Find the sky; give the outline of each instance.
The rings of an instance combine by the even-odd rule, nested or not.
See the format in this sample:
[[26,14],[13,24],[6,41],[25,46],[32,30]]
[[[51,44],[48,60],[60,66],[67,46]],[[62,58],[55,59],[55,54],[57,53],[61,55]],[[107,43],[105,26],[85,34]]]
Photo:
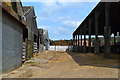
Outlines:
[[45,1],[39,2],[22,2],[22,5],[25,6],[34,6],[36,17],[37,15],[37,24],[38,28],[42,28],[48,30],[49,36],[50,39],[53,40],[63,40],[68,39],[66,40],[72,39],[72,35],[73,33],[76,29],[86,17],[93,9],[98,3],[97,1],[95,2],[81,2],[83,1],[77,2],[68,2],[68,1],[66,2],[57,0],[51,1],[48,2],[44,0]]

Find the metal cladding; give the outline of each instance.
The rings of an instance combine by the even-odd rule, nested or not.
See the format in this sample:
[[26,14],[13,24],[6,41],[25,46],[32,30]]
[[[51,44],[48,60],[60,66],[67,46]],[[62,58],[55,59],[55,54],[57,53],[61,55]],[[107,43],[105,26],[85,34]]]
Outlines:
[[[11,3],[7,4],[9,3],[4,2],[0,2],[0,7],[3,9],[1,10],[3,14],[1,15],[2,19],[2,21],[0,21],[0,23],[3,25],[1,26],[0,27],[2,27],[2,36],[0,37],[2,40],[2,69],[0,69],[0,73],[2,71],[3,73],[8,72],[17,68],[21,66],[22,62],[21,56],[22,54],[22,48],[23,44],[22,46],[23,36],[23,30],[26,26],[27,25],[23,22],[26,22],[21,18],[23,17],[18,14],[20,13],[16,13],[13,8],[12,6],[14,5]],[[22,7],[20,4],[19,7]],[[17,3],[16,4],[17,6]]]

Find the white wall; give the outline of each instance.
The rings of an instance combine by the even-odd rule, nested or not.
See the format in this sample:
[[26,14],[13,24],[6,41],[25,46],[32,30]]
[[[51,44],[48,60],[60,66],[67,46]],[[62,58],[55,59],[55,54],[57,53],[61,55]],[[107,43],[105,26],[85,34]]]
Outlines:
[[49,49],[50,50],[63,51],[67,51],[65,50],[69,47],[67,46],[50,46]]

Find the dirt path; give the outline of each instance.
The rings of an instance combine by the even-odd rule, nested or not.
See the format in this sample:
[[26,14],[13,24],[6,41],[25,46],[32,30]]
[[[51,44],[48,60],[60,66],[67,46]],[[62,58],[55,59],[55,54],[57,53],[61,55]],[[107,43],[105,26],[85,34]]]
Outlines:
[[118,78],[118,71],[119,71],[117,67],[118,67],[118,62],[117,60],[107,59],[101,57],[96,55],[87,53],[87,54],[70,53],[70,54],[66,52],[60,51],[45,51],[44,53],[40,53],[37,57],[35,57],[31,60],[27,62],[20,68],[9,73],[4,75],[3,77],[20,78]]

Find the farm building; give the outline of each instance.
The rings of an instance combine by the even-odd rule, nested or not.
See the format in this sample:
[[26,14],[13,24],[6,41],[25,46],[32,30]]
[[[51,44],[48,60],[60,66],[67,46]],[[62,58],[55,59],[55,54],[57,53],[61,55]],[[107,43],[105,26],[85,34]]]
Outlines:
[[39,44],[40,42],[39,49],[40,51],[44,50],[48,50],[49,48],[49,38],[48,31],[44,29],[38,29],[39,33]]
[[[110,54],[114,52],[112,50],[113,48],[116,52],[120,52],[120,48],[119,45],[120,47],[119,41],[116,41],[116,36],[120,36],[118,35],[117,35],[120,31],[118,28],[120,24],[119,22],[120,14],[120,2],[99,2],[98,4],[85,19],[74,32],[73,35],[73,51],[76,52],[81,52],[88,53],[86,52],[101,53],[105,53],[105,55],[106,57],[110,55]],[[100,46],[99,41],[99,36],[103,36],[104,40],[104,42],[103,46]],[[94,34],[95,38],[95,41],[94,46],[91,46],[91,38]],[[111,45],[111,35],[114,34],[114,46]],[[89,42],[89,46],[86,46],[86,36],[90,38],[88,38]],[[84,39],[84,45],[80,44],[82,43],[82,39]],[[81,42],[78,41],[81,40]],[[79,44],[74,44],[77,43]]]
[[37,53],[38,51],[38,44],[39,46],[38,39],[38,32],[37,27],[36,18],[34,10],[34,7],[32,6],[24,6],[23,9],[24,11],[23,16],[24,14],[24,18],[26,21],[26,26],[28,26],[24,29],[23,34],[23,46],[24,44],[23,49],[24,49],[23,52],[23,56],[27,57],[26,58],[26,60],[32,57],[33,53]]
[[48,50],[49,48],[49,38],[48,31],[44,29],[43,30],[43,39],[45,50]]
[[0,48],[1,48],[2,58],[2,69],[0,69],[0,73],[2,71],[4,73],[10,71],[19,67],[22,65],[22,55],[23,39],[23,30],[26,26],[25,21],[22,17],[23,11],[21,2],[0,2],[0,4],[1,12],[4,14],[0,15],[0,16],[2,20],[0,20],[0,24],[2,24],[2,26],[0,26],[1,29],[0,34],[1,32],[2,36],[0,36],[0,45],[3,45]]
[[6,2],[0,2],[0,7],[1,13],[5,13],[4,14],[0,14],[0,33],[1,33],[0,38],[0,56],[1,58],[0,63],[1,61],[0,72],[1,72],[5,73],[17,68],[21,66],[23,61],[30,59],[33,55],[34,54],[44,50],[44,45],[46,50],[47,48],[48,50],[49,43],[48,32],[47,30],[39,29],[37,27],[36,17],[35,13],[34,8],[33,6],[24,6],[23,8],[21,1],[19,0],[16,2],[10,2],[12,1]]

